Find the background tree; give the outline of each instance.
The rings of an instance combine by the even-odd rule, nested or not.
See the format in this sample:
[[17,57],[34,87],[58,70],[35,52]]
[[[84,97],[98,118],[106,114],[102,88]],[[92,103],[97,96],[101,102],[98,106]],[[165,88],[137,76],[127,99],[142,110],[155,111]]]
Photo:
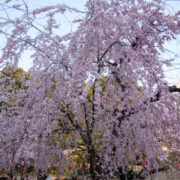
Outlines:
[[[1,99],[0,103],[1,121],[0,120],[1,128],[1,145],[5,151],[3,153],[1,150],[1,158],[5,160],[2,162],[1,160],[1,169],[6,169],[12,171],[12,170],[17,162],[16,156],[18,152],[22,145],[21,143],[22,143],[21,139],[23,138],[23,132],[20,131],[22,130],[19,126],[19,120],[18,122],[19,115],[24,104],[24,98],[19,97],[19,93],[20,93],[22,97],[25,92],[23,92],[27,90],[27,87],[23,85],[23,82],[27,80],[29,76],[27,72],[26,74],[21,68],[14,69],[16,68],[10,67],[6,67],[1,71],[0,75],[0,79],[1,87],[0,85]],[[17,130],[12,129],[16,126]]]
[[[84,12],[63,5],[51,6],[33,10],[24,1],[14,4],[11,0],[2,5],[8,17],[3,17],[1,33],[6,36],[6,40],[1,59],[2,65],[7,63],[16,66],[21,55],[26,49],[32,49],[34,64],[31,73],[31,78],[25,82],[27,86],[26,97],[19,93],[18,99],[25,99],[22,107],[17,116],[10,117],[18,119],[19,126],[9,127],[7,133],[11,136],[11,128],[14,132],[19,128],[26,132],[22,141],[23,146],[18,157],[26,156],[25,149],[31,150],[40,169],[45,170],[48,163],[63,171],[66,165],[70,166],[69,160],[63,154],[64,148],[77,148],[82,141],[85,148],[83,152],[84,157],[88,156],[90,164],[90,172],[93,179],[104,179],[117,173],[123,179],[128,176],[129,165],[134,165],[138,159],[142,161],[143,169],[139,176],[146,176],[159,168],[161,162],[169,160],[161,151],[160,139],[165,143],[169,134],[172,130],[176,137],[174,141],[179,147],[179,120],[177,116],[177,109],[174,103],[174,97],[171,92],[180,90],[175,87],[168,87],[164,79],[163,66],[170,65],[171,61],[167,59],[161,59],[160,53],[165,42],[174,38],[179,29],[179,11],[176,15],[165,14],[161,1],[129,0],[120,1],[89,0],[86,5],[86,11]],[[83,14],[81,19],[74,20],[79,25],[76,31],[61,37],[54,29],[58,29],[56,15],[66,11],[72,11]],[[11,7],[19,12],[20,16],[10,20],[6,7]],[[38,18],[43,16],[47,18],[46,24],[42,26],[35,25]],[[11,31],[6,33],[5,29],[11,25]],[[4,141],[8,142],[11,148],[11,142],[3,136]],[[72,135],[67,138],[68,131],[73,131]],[[4,153],[5,149],[2,145],[0,152]],[[160,162],[155,156],[158,151]],[[143,166],[143,158],[147,159]],[[38,33],[31,33],[35,29]],[[29,123],[25,129],[25,122]],[[85,88],[84,82],[88,82]],[[5,162],[4,157],[0,161]],[[99,166],[95,165],[99,161]]]

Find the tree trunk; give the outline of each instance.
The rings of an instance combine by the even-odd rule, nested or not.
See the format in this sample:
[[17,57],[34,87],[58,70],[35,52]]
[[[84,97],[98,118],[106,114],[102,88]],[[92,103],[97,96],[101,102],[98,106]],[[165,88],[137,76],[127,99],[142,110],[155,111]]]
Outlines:
[[92,177],[93,180],[96,180],[97,178],[97,173],[95,171],[96,162],[94,161],[96,161],[94,148],[92,147],[90,147],[88,151],[88,152],[90,156],[90,173]]

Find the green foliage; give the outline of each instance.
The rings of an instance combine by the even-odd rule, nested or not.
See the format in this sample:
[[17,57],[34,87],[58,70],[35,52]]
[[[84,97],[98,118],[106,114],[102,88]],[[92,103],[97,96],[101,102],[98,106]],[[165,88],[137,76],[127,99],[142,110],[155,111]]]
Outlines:
[[102,95],[106,92],[106,87],[104,83],[104,82],[107,78],[107,76],[104,76],[106,77],[102,77],[99,81],[101,89],[102,87],[102,93],[101,91]]
[[91,100],[93,94],[94,84],[92,84],[87,95],[87,99],[90,100]]
[[[18,90],[22,88],[26,90],[28,89],[28,87],[24,85],[23,86],[23,82],[27,82],[25,81],[29,80],[30,76],[30,72],[26,73],[22,68],[16,68],[16,69],[12,67],[6,67],[1,71],[2,75],[1,74],[0,78],[3,78],[5,83],[4,88],[5,90],[10,88],[11,87],[11,91],[10,89],[9,92],[12,92],[12,89],[16,90],[14,91]],[[12,80],[15,80],[13,81],[15,82],[11,84],[11,79]],[[10,83],[11,85],[10,87]]]
[[[27,90],[28,88],[25,84],[24,82],[28,80],[30,77],[30,72],[26,73],[22,68],[14,68],[10,66],[9,67],[5,67],[1,72],[0,78],[3,80],[2,87],[2,91],[6,94],[7,91],[9,93],[8,97],[9,101],[6,105],[6,107],[7,109],[12,108],[17,108],[17,105],[14,104],[16,104],[17,92],[21,89]],[[23,107],[25,103],[25,101],[23,100],[21,100],[18,105],[19,107]],[[1,103],[0,105],[1,107]],[[0,110],[1,112],[1,108]]]
[[87,83],[85,82],[82,88],[84,89],[87,85]]
[[51,90],[51,92],[49,92],[48,96],[50,99],[53,95],[53,93],[56,88],[56,82],[54,76],[52,80],[53,84]]
[[[101,88],[102,88],[102,93],[101,91],[102,95],[106,92],[106,87],[104,82],[107,78],[107,76],[104,76],[98,81]],[[94,84],[93,83],[90,87],[89,91],[87,95],[87,99],[90,101],[92,97],[94,88]],[[88,83],[84,83],[83,88],[85,88],[87,84]]]

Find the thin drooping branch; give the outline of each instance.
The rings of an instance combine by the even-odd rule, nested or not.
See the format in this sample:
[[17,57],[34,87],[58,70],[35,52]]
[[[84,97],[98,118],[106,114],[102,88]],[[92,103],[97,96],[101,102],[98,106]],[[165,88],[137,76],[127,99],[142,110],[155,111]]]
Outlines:
[[[31,40],[26,34],[26,38],[28,39],[25,39],[18,37],[15,36],[3,31],[0,31],[2,33],[13,38],[15,38],[25,43],[30,45],[31,47],[44,54],[47,58],[47,59],[51,60],[53,59],[49,56],[51,55],[49,55],[43,50],[39,47],[33,44]],[[68,72],[69,68],[70,67],[67,67],[63,62],[58,62],[63,65]]]
[[107,48],[98,60],[98,62],[100,62],[111,48],[116,44],[118,44],[122,46],[124,46],[122,42],[118,41],[116,41],[114,42],[107,47]]

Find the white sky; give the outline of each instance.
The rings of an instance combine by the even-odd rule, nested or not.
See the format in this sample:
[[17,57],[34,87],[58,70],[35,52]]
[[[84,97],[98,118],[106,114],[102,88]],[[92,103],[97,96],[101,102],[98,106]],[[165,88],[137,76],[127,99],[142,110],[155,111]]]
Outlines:
[[[170,51],[174,52],[172,53],[165,53],[164,56],[167,57],[175,58],[176,59],[175,64],[175,66],[169,69],[165,69],[166,73],[166,78],[170,84],[173,84],[179,81],[180,81],[180,69],[175,69],[176,68],[180,68],[180,34],[178,37],[177,35],[177,40],[172,42],[166,43],[165,47]],[[40,0],[25,0],[31,7],[35,8],[39,8],[46,5],[58,4],[62,4],[62,3],[75,8],[82,10],[84,10],[87,0]],[[63,19],[59,20],[62,25],[61,33],[64,34],[70,31],[71,27],[72,28],[69,22],[67,21],[71,21],[73,17],[74,19],[75,14],[71,13],[70,15],[69,13],[65,15]],[[22,56],[22,57],[20,61],[19,66],[23,68],[24,70],[28,70],[32,65],[32,61],[30,59],[31,52],[29,51]],[[168,12],[173,13],[176,11],[180,10],[180,0],[166,0],[166,8]],[[2,1],[4,0],[0,0],[0,4]],[[73,29],[74,31],[75,27],[73,27]],[[171,70],[171,69],[173,69],[175,70]],[[0,12],[1,14],[1,10]]]

